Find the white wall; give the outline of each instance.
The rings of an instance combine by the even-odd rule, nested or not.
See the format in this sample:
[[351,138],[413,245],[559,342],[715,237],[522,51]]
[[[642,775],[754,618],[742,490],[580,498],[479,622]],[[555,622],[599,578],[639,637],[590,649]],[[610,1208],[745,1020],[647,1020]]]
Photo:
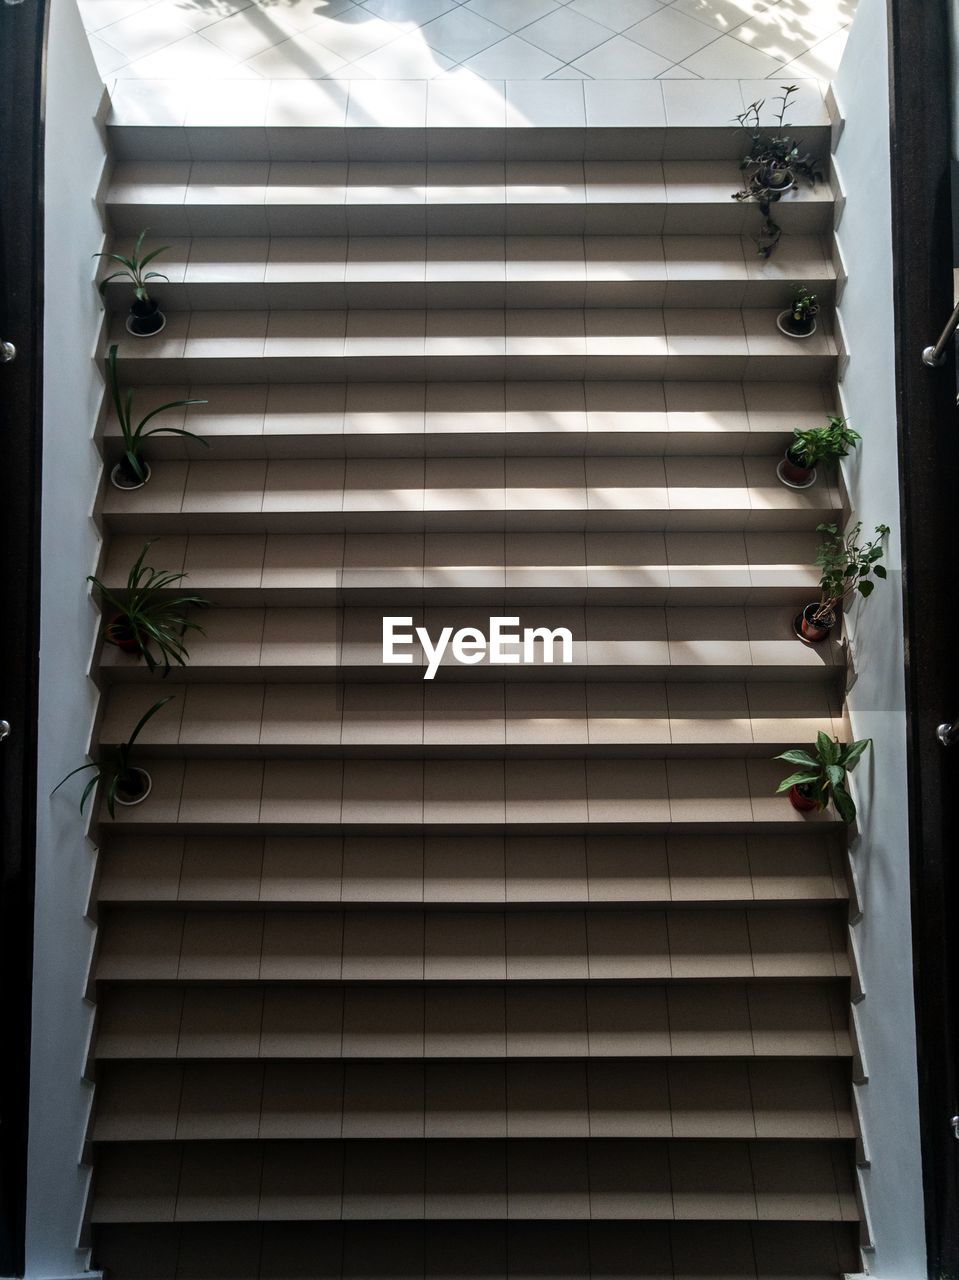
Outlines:
[[857,1090],[870,1166],[860,1175],[875,1248],[865,1259],[869,1271],[882,1278],[926,1276],[919,1138],[911,953],[901,564],[898,531],[899,496],[897,475],[892,262],[889,171],[886,0],[861,0],[834,90],[845,125],[836,153],[836,166],[847,200],[836,235],[849,276],[839,307],[851,359],[840,390],[844,410],[864,441],[844,467],[852,508],[869,535],[878,522],[892,525],[887,558],[890,579],[851,611],[847,624],[856,679],[847,699],[855,737],[872,737],[875,745],[853,776],[862,831],[851,852],[864,913],[853,934],[866,996],[856,1011],[869,1080]]
[[95,566],[99,540],[90,513],[98,481],[99,459],[91,438],[103,385],[92,359],[101,313],[92,278],[91,254],[101,248],[102,230],[94,199],[104,162],[104,148],[95,119],[103,91],[73,0],[51,0],[46,68],[44,401],[42,555],[37,862],[31,1098],[28,1167],[27,1277],[72,1276],[86,1267],[86,1252],[77,1248],[88,1175],[79,1163],[91,1093],[81,1078],[92,1013],[84,998],[84,985],[94,933],[84,915],[94,858],[76,807],[77,788],[48,795],[60,778],[84,759],[95,708],[95,689],[86,678],[96,621],[84,578]]

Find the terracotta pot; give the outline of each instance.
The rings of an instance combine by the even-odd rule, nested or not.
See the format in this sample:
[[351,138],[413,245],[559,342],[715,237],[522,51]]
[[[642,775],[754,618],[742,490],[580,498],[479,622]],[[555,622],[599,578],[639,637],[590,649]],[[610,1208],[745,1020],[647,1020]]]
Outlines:
[[140,647],[131,627],[123,614],[118,613],[110,620],[104,631],[104,636],[107,642],[114,645],[124,652],[131,653],[140,653]]
[[778,472],[781,480],[788,485],[805,487],[815,479],[816,467],[804,465],[796,458],[791,449],[787,449]]
[[816,602],[806,606],[794,621],[794,628],[798,636],[812,644],[820,643],[827,639],[835,624],[835,618],[830,622],[822,620],[813,621],[813,617],[820,607]]
[[792,805],[797,811],[804,812],[810,812],[815,811],[819,808],[816,802],[811,796],[809,787],[801,787],[793,785],[788,793],[789,800]]

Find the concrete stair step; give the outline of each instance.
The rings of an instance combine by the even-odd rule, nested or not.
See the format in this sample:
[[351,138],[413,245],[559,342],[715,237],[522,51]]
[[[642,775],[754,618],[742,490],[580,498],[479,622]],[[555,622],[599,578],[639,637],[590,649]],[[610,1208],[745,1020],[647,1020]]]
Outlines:
[[[820,536],[812,532],[713,532],[591,533],[420,534],[344,533],[176,534],[158,539],[150,560],[158,568],[188,573],[184,587],[221,607],[349,605],[380,608],[387,605],[403,615],[423,605],[491,605],[524,613],[543,605],[662,606],[783,605],[798,608],[816,598],[820,574],[814,563]],[[103,575],[108,587],[123,588],[131,565],[143,547],[144,535],[120,534],[112,536]],[[363,633],[363,643],[380,648],[381,622]],[[204,627],[216,628],[217,612],[204,613]],[[243,644],[258,643],[260,634],[249,633]],[[475,613],[462,626],[476,621]]]
[[114,318],[106,342],[118,344],[124,385],[146,382],[235,382],[250,378],[255,361],[256,381],[436,381],[569,380],[774,380],[823,382],[836,373],[838,348],[824,320],[815,335],[802,341],[784,336],[776,328],[777,308],[619,308],[591,309],[375,310],[233,310],[171,313],[161,334],[146,340],[129,336],[120,317]]
[[844,904],[827,902],[811,906],[755,905],[700,910],[679,902],[657,909],[632,906],[617,911],[585,909],[440,911],[411,907],[398,911],[320,907],[280,913],[265,907],[244,911],[115,905],[100,923],[93,975],[98,982],[204,984],[233,981],[287,983],[484,983],[661,982],[667,980],[828,979],[849,977]]
[[[556,681],[767,681],[840,683],[845,668],[842,649],[836,637],[816,646],[798,643],[791,629],[796,610],[787,606],[710,606],[688,608],[673,606],[524,609],[520,616],[522,626],[569,629],[573,637],[571,664],[546,662],[538,646],[530,663],[512,665],[492,664],[486,658],[475,666],[463,666],[448,652],[443,655],[437,676],[464,682],[513,681],[552,684]],[[241,609],[219,608],[189,614],[205,631],[189,636],[189,664],[172,668],[166,682],[171,686],[211,682],[267,682],[281,686],[319,681],[398,682],[422,683],[429,664],[418,640],[407,647],[414,661],[408,666],[383,666],[383,609],[273,606]],[[139,687],[153,679],[143,660],[106,643],[100,648],[98,670],[104,682]],[[450,606],[417,611],[416,623],[436,638],[445,626],[474,626],[488,636],[490,613]]]
[[98,1031],[94,1047],[97,1064],[133,1060],[141,1062],[255,1060],[457,1061],[490,1059],[543,1060],[704,1058],[713,1061],[732,1059],[849,1059],[853,1051],[849,1030],[847,979],[820,978],[808,981],[763,980],[652,982],[633,988],[621,984],[569,983],[536,988],[520,984],[345,986],[341,991],[309,984],[277,986],[239,982],[217,985],[101,984],[97,993]]
[[[793,1139],[800,1123],[804,1142],[854,1138],[846,1081],[838,1063],[821,1060],[703,1062],[699,1061],[554,1063],[506,1060],[475,1063],[347,1063],[116,1064],[105,1070],[98,1083],[98,1105],[92,1140],[113,1143],[175,1140],[188,1144],[224,1139],[365,1140],[384,1138],[417,1139],[594,1138]],[[624,1105],[636,1115],[623,1126]]]
[[833,833],[822,827],[809,835],[512,837],[249,837],[243,838],[113,835],[100,851],[98,902],[153,907],[174,903],[184,910],[304,909],[321,905],[358,909],[451,911],[549,909],[616,910],[633,906],[720,908],[811,906],[849,898],[842,850]]
[[832,810],[801,814],[774,792],[783,776],[781,762],[748,754],[625,758],[592,757],[502,759],[400,759],[389,748],[378,758],[346,759],[236,758],[224,753],[212,758],[168,758],[145,752],[137,759],[153,780],[148,804],[118,807],[112,820],[103,804],[98,815],[102,828],[122,827],[147,833],[294,834],[346,831],[500,831],[513,826],[524,832],[560,833],[681,830],[775,830],[838,823]]
[[202,1267],[211,1255],[238,1270],[248,1258],[260,1258],[259,1276],[267,1277],[295,1267],[306,1275],[318,1256],[343,1260],[336,1276],[363,1274],[374,1280],[395,1276],[396,1257],[422,1259],[426,1277],[437,1278],[463,1266],[463,1252],[468,1248],[471,1263],[498,1280],[512,1274],[538,1274],[545,1278],[566,1276],[573,1265],[585,1274],[592,1262],[606,1271],[629,1265],[630,1275],[681,1280],[713,1257],[742,1259],[746,1276],[775,1275],[788,1249],[792,1274],[803,1280],[851,1272],[858,1263],[857,1224],[809,1222],[763,1222],[735,1223],[683,1220],[674,1224],[628,1221],[484,1222],[370,1222],[365,1220],[343,1223],[201,1223],[100,1226],[97,1244],[111,1275],[121,1280],[141,1280],[144,1252],[169,1268],[179,1257],[184,1267]]
[[[162,405],[190,398],[208,403],[165,413],[157,422],[194,431],[210,441],[215,459],[359,457],[548,456],[777,455],[787,447],[794,427],[821,425],[834,407],[829,390],[820,384],[761,382],[495,382],[300,384],[278,383],[207,384],[147,384],[135,392],[137,418]],[[200,449],[171,434],[151,437],[148,455],[158,460],[198,457]],[[100,437],[107,460],[112,463],[121,457],[120,427],[110,408]]]
[[[788,307],[794,281],[803,280],[826,306],[833,300],[835,269],[819,236],[788,236],[780,252],[768,261],[758,256],[752,240],[736,235],[547,235],[540,230],[537,235],[424,235],[193,237],[172,238],[159,266],[170,279],[152,291],[166,312],[243,309],[509,308],[644,307]],[[106,286],[107,305],[113,312],[126,312],[130,299],[129,283],[116,279]],[[134,239],[117,239],[114,251],[129,255]],[[102,265],[101,278],[108,276],[110,264]]]
[[[631,682],[455,682],[455,670],[450,679],[416,683],[192,684],[147,723],[138,740],[143,749],[158,757],[277,760],[295,757],[352,759],[391,753],[397,758],[481,758],[493,760],[556,757],[729,755],[767,757],[798,743],[814,741],[818,730],[847,741],[849,735],[836,694],[823,683],[653,681]],[[100,745],[122,744],[144,708],[145,693],[139,685],[118,685],[109,690],[99,731]]]
[[367,458],[157,461],[147,486],[130,492],[107,487],[101,510],[104,523],[117,532],[214,534],[377,532],[638,531],[802,531],[841,517],[842,504],[838,488],[824,480],[807,490],[788,489],[777,480],[775,456],[711,457],[510,457],[499,458]]
[[248,1221],[253,1212],[263,1221],[307,1220],[330,1221],[371,1216],[422,1220],[437,1218],[554,1220],[558,1217],[665,1221],[698,1217],[708,1200],[718,1220],[749,1222],[773,1212],[780,1221],[856,1222],[858,1214],[846,1144],[840,1140],[802,1142],[561,1139],[505,1141],[473,1139],[442,1141],[373,1139],[242,1142],[108,1144],[98,1153],[98,1177],[91,1215],[93,1222],[159,1221],[206,1222],[215,1204],[221,1221]]

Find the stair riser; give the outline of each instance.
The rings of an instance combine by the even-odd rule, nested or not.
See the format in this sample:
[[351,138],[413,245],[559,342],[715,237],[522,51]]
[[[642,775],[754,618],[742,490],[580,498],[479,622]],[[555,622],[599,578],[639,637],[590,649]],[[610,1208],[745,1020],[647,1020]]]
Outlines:
[[[786,308],[792,299],[789,282],[774,280],[716,280],[705,278],[684,280],[617,281],[535,280],[506,282],[487,280],[442,281],[421,283],[390,280],[342,283],[302,281],[298,282],[212,281],[161,284],[154,295],[166,312],[242,309],[313,310],[318,308],[364,310],[442,308],[576,308],[580,307],[621,308]],[[806,277],[806,282],[825,307],[831,305],[835,291],[832,276]],[[130,302],[129,288],[113,283],[107,289],[107,306],[115,314],[125,314]]]
[[565,355],[547,351],[528,355],[451,354],[425,357],[415,353],[371,356],[273,356],[260,354],[259,350],[240,356],[139,355],[128,350],[122,356],[123,379],[127,384],[178,382],[238,383],[250,375],[250,358],[255,359],[257,381],[306,383],[541,380],[678,381],[691,380],[739,382],[743,380],[827,383],[837,372],[837,360],[834,354],[808,354],[798,346],[787,355],[750,355],[746,352],[661,355],[623,354]]
[[[390,163],[434,160],[440,162],[512,159],[541,161],[620,160],[740,160],[749,144],[749,133],[730,124],[690,126],[566,127],[346,127],[218,126],[121,123],[115,116],[106,124],[110,152],[118,160],[248,162],[253,161]],[[801,137],[805,148],[828,161],[830,142],[829,125],[794,123],[794,131]],[[180,104],[186,119],[187,99]]]

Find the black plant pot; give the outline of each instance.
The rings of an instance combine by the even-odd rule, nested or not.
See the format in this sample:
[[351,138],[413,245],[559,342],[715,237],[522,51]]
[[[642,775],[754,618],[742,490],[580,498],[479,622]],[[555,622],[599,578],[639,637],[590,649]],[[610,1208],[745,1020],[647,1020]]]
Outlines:
[[142,477],[138,476],[129,463],[128,459],[125,457],[111,467],[110,480],[114,487],[125,491],[138,489],[146,484],[151,475],[150,464],[141,458],[140,464],[144,473]]
[[791,309],[787,309],[777,316],[777,326],[781,332],[787,336],[798,338],[806,338],[811,336],[816,332],[817,322],[814,316],[801,320],[796,319]]
[[166,319],[155,300],[149,299],[145,301],[136,300],[132,303],[126,323],[127,330],[131,335],[139,337],[147,337],[157,334],[165,327]]

